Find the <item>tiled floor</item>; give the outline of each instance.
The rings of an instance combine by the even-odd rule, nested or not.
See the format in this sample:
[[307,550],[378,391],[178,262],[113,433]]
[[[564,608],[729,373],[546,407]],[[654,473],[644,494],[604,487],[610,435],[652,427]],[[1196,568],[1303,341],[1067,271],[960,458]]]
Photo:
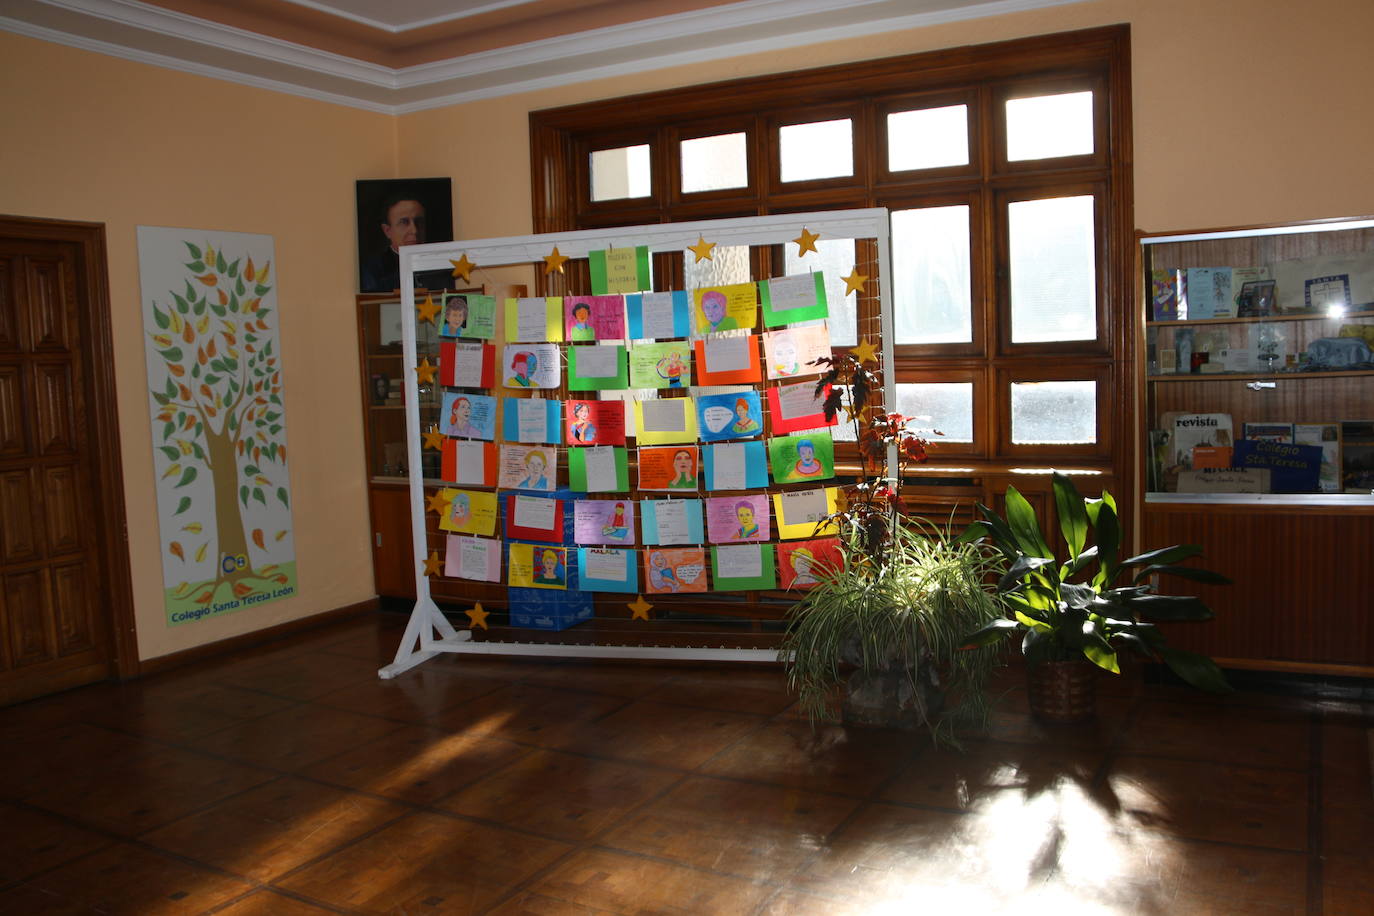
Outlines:
[[873,913],[1374,914],[1374,807],[1368,757],[1374,704],[1291,699],[1247,692],[1221,700],[1128,678],[1105,683],[1100,722],[1088,727],[1045,729],[1027,715],[1016,671],[1009,671],[990,733],[971,738],[964,754],[932,750],[925,736],[810,726],[797,718],[777,672],[740,668],[595,664],[473,657],[439,658],[388,683],[374,674],[393,652],[403,620],[388,616],[356,621],[126,685],[101,685],[0,711],[0,913],[295,914],[338,912],[553,914],[858,914]]

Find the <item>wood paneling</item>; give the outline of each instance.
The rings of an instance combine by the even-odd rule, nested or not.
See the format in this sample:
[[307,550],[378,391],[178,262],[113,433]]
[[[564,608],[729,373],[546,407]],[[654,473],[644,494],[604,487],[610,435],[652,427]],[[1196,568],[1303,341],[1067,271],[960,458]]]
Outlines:
[[37,443],[39,455],[46,457],[75,454],[77,450],[76,433],[73,411],[75,405],[71,368],[65,363],[41,363],[35,366],[35,381],[34,402],[36,410]]
[[17,365],[0,365],[0,458],[18,458],[28,454],[28,440],[23,410],[23,385],[21,368]]
[[42,570],[29,570],[5,576],[3,581],[6,595],[6,626],[10,639],[12,655],[12,667],[17,668],[46,661],[54,655],[54,639],[48,612],[50,605],[46,576]]
[[79,510],[80,503],[75,468],[70,466],[48,467],[44,472],[44,506],[46,514],[46,542],[49,555],[67,553],[80,549],[82,542],[82,529]]
[[80,562],[52,568],[53,611],[56,617],[56,629],[57,651],[60,656],[66,656],[92,648],[95,644],[95,622],[90,579],[86,564]]
[[0,352],[14,351],[19,347],[19,319],[14,288],[16,274],[11,260],[7,258],[0,258]]
[[66,280],[69,268],[60,258],[31,257],[27,259],[30,307],[28,313],[33,335],[32,348],[36,351],[52,351],[67,352],[71,349],[69,306],[69,291]]
[[0,473],[0,562],[7,565],[32,561],[39,556],[38,507],[32,470],[15,469]]

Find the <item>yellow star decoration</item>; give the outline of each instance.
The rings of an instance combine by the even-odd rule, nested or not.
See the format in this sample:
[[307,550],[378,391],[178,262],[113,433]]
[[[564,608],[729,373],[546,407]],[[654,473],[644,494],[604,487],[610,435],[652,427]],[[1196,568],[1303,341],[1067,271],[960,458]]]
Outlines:
[[546,262],[544,271],[546,275],[555,272],[564,273],[564,263],[570,258],[567,256],[561,255],[556,245],[551,254],[544,257],[544,261]]
[[470,273],[477,266],[469,261],[465,252],[459,261],[450,259],[450,262],[453,266],[452,277],[460,277],[466,282],[471,283]]
[[850,275],[840,278],[846,283],[846,296],[852,293],[863,293],[866,282],[869,278],[867,275],[863,275],[858,272],[857,267],[852,270]]
[[424,443],[423,448],[441,450],[444,438],[444,434],[438,430],[432,430],[424,433]]
[[694,263],[698,263],[704,260],[713,260],[712,250],[716,243],[706,241],[703,236],[699,235],[699,240],[695,245],[688,246],[688,250],[692,251],[695,255],[695,259]]
[[479,601],[472,609],[465,612],[470,621],[470,629],[480,628],[485,630],[488,629],[487,619],[489,612],[484,610]]
[[425,302],[417,306],[418,321],[426,321],[432,324],[436,324],[436,318],[440,310],[439,306],[433,302],[432,296],[427,295]]
[[846,422],[852,422],[858,412],[852,404],[844,404],[842,407],[846,415]]
[[798,256],[804,256],[808,251],[818,253],[815,242],[820,238],[819,234],[810,232],[807,228],[803,227],[801,236],[793,240],[799,247]]
[[835,492],[835,512],[843,512],[847,510],[849,503],[847,492],[843,489],[837,488]]
[[428,510],[433,511],[441,515],[444,513],[448,505],[448,499],[443,495],[442,491],[434,491],[428,497]]
[[632,620],[649,620],[648,612],[654,606],[644,599],[643,595],[639,595],[635,602],[626,605],[632,612]]
[[431,551],[428,557],[424,562],[424,575],[428,576],[440,574],[442,565],[437,553],[437,551]]
[[865,339],[858,346],[851,348],[850,352],[860,363],[873,362],[877,361],[875,349],[871,340]]
[[438,367],[431,365],[426,356],[420,365],[414,368],[417,375],[417,383],[422,384],[433,384],[435,373]]

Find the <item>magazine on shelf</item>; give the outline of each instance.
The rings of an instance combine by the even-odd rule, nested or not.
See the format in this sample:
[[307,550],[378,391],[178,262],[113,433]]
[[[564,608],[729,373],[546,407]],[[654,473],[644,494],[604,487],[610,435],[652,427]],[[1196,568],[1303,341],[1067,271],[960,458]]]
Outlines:
[[1233,426],[1230,413],[1176,413],[1165,417],[1172,416],[1171,452],[1168,464],[1173,468],[1192,469],[1192,449],[1197,446],[1231,446],[1233,442]]

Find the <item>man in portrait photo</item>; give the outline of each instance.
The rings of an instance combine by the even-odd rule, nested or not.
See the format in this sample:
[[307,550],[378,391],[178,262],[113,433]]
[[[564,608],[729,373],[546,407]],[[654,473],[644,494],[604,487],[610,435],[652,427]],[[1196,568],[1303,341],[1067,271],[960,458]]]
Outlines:
[[[399,250],[402,246],[452,240],[450,179],[365,180],[357,183],[359,257],[359,289],[364,292],[390,292],[400,288]],[[428,286],[418,274],[415,280],[417,286]]]

